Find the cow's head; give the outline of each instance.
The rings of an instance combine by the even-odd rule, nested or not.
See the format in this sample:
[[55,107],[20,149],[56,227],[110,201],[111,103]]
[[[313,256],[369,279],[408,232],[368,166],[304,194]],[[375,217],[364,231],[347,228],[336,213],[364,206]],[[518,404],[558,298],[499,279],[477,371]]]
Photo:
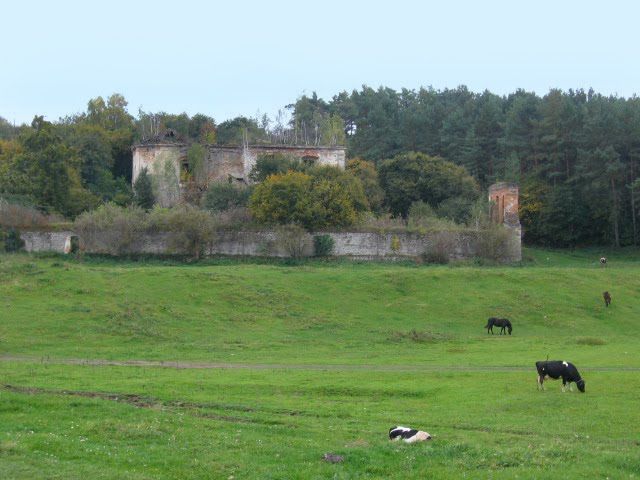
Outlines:
[[512,331],[512,326],[509,324],[507,328],[508,330],[509,335],[511,335]]
[[577,385],[579,391],[584,393],[585,391],[585,381],[582,379],[581,379],[576,382],[576,386]]

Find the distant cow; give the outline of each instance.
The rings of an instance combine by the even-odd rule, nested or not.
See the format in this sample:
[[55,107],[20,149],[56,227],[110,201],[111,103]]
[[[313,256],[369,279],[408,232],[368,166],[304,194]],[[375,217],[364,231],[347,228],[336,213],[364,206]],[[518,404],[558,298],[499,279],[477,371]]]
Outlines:
[[606,307],[608,307],[611,303],[611,297],[608,291],[604,291],[606,292],[603,292],[603,296],[605,303]]
[[487,324],[484,328],[487,328],[487,333],[491,332],[493,335],[493,326],[501,327],[500,334],[506,334],[505,329],[508,330],[510,336],[512,332],[512,326],[511,321],[505,318],[500,318],[492,317],[488,319]]
[[600,265],[604,267],[605,265],[606,267],[607,262],[607,258],[603,256],[603,257],[600,258]]
[[544,390],[543,382],[548,377],[555,380],[562,378],[563,385],[562,390],[564,393],[568,384],[570,390],[572,391],[571,383],[575,382],[580,392],[585,392],[585,382],[581,377],[577,369],[572,363],[564,361],[536,361],[536,367],[538,374],[538,389]]
[[395,426],[389,429],[389,439],[393,441],[397,441],[401,440],[407,443],[415,443],[415,442],[431,440],[431,436],[429,433],[415,429],[399,426]]

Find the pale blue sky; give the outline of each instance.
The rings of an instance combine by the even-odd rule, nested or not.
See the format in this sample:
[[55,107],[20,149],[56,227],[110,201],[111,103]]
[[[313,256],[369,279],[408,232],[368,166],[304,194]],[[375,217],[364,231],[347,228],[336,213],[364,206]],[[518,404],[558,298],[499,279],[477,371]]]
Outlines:
[[343,90],[358,89],[361,85],[415,88],[431,85],[439,90],[465,84],[474,91],[490,90],[501,95],[522,88],[544,94],[551,88],[592,88],[602,93],[629,96],[640,91],[639,34],[640,4],[633,1],[452,1],[318,1],[257,1],[199,2],[191,0],[160,2],[111,0],[107,3],[68,0],[19,2],[3,0],[0,9],[0,37],[3,51],[0,62],[0,115],[11,121],[29,122],[35,114],[44,114],[48,120],[85,110],[89,98],[119,92],[127,98],[132,114],[139,110],[211,114],[218,122],[239,115],[255,115],[257,110],[272,114],[302,94],[314,91],[326,99]]

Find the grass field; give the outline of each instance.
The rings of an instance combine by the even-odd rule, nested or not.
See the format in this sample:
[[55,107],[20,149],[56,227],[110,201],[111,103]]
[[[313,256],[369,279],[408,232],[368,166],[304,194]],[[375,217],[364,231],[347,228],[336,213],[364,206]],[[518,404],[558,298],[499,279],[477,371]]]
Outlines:
[[[608,252],[608,268],[598,266],[599,251],[559,252],[528,249],[522,266],[431,266],[314,262],[292,265],[216,260],[191,265],[156,260],[144,263],[90,259],[80,262],[59,257],[0,256],[0,478],[39,478],[236,478],[640,478],[640,343],[640,253],[636,251]],[[536,391],[534,362],[548,357],[575,362],[585,378],[587,393],[561,393],[559,382],[549,382],[546,393]],[[387,429],[398,424],[426,429],[435,439],[415,446],[387,442]],[[512,318],[513,336],[487,335],[483,328],[489,315]],[[343,463],[330,464],[321,460],[324,453],[344,455]],[[610,290],[614,304],[605,309],[602,291]]]

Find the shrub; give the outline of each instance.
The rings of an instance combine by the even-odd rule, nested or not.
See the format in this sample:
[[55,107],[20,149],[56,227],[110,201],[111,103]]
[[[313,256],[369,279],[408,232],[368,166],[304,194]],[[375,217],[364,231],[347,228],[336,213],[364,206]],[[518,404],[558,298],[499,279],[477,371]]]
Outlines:
[[230,229],[237,230],[245,228],[253,223],[253,219],[250,210],[244,207],[238,207],[222,211],[212,213],[212,217],[217,229]]
[[320,169],[310,169],[313,175],[290,171],[285,174],[272,175],[254,189],[248,205],[257,221],[270,224],[285,224],[294,223],[311,230],[333,227],[344,227],[352,225],[358,217],[361,200],[366,202],[359,180],[350,177],[346,179],[325,168]]
[[145,232],[147,216],[143,209],[136,206],[120,207],[112,203],[107,203],[92,211],[83,213],[77,217],[74,223],[74,229],[79,235],[83,242],[83,247],[87,250],[99,253],[107,253],[113,255],[121,255],[133,253],[137,242],[141,234]]
[[148,173],[147,168],[143,168],[133,185],[134,195],[134,200],[137,205],[146,210],[150,210],[153,206],[155,202],[155,198],[153,192],[152,181],[150,176]]
[[314,255],[317,257],[325,257],[330,256],[333,252],[334,244],[334,240],[331,236],[327,234],[314,236]]
[[230,183],[214,182],[209,185],[204,201],[204,207],[213,212],[219,212],[242,207],[246,207],[251,193],[251,189],[247,187],[240,187]]
[[400,250],[401,246],[401,242],[398,236],[397,235],[393,235],[391,239],[390,246],[391,250],[395,253],[396,253]]
[[4,250],[7,252],[16,252],[22,250],[24,247],[25,243],[20,236],[20,232],[16,229],[11,228],[4,236]]
[[422,256],[423,260],[427,263],[442,264],[448,264],[450,259],[450,254],[454,252],[455,248],[455,235],[451,232],[439,232],[433,235],[433,239],[430,245]]
[[215,223],[213,217],[207,212],[187,204],[167,209],[154,209],[150,217],[149,225],[152,229],[171,232],[169,239],[170,248],[176,253],[187,253],[197,260],[202,256],[206,248],[215,236]]
[[305,254],[309,243],[310,236],[305,229],[298,225],[292,224],[279,226],[276,230],[276,236],[277,246],[282,250],[290,257],[296,259],[302,258]]
[[0,197],[0,226],[15,228],[22,228],[45,227],[49,225],[50,221],[55,220],[60,220],[46,215],[33,207],[14,203],[10,203]]
[[256,162],[249,175],[250,179],[255,182],[261,182],[267,179],[269,176],[277,174],[283,174],[289,171],[300,171],[304,169],[303,164],[297,159],[290,155],[282,153],[273,153],[271,154],[264,154],[258,155]]
[[494,261],[497,261],[503,258],[508,249],[510,240],[510,234],[505,227],[499,225],[495,225],[479,232],[478,231],[477,251],[477,255],[482,258]]
[[442,218],[438,216],[433,208],[428,204],[418,200],[411,205],[407,219],[407,231],[424,233],[429,230],[433,231],[438,230],[452,230],[461,228],[453,220],[446,218]]
[[380,182],[385,192],[385,197],[392,214],[406,216],[411,205],[415,201],[421,200],[435,207],[449,198],[462,198],[471,202],[478,198],[480,191],[479,186],[475,179],[462,167],[438,157],[432,157],[423,153],[410,152],[399,155],[390,160],[386,160],[381,163],[379,168]]

